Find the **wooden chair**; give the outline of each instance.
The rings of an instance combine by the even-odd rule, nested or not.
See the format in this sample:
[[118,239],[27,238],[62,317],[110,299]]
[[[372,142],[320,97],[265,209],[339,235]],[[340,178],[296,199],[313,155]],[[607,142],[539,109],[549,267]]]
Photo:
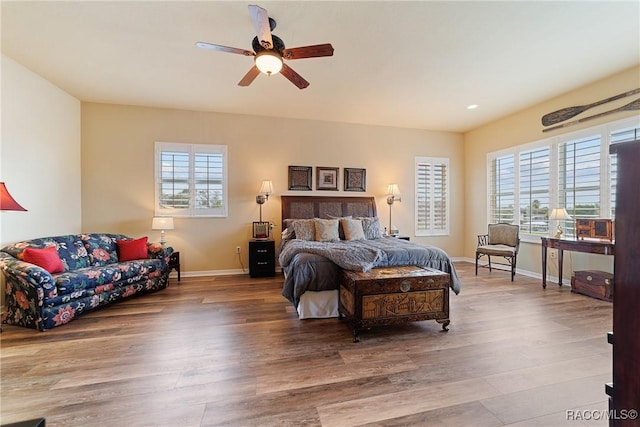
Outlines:
[[476,252],[476,264],[475,273],[477,276],[478,270],[478,261],[481,257],[486,255],[488,258],[488,268],[492,272],[491,260],[491,256],[498,256],[506,259],[509,264],[501,263],[495,263],[495,264],[511,266],[511,281],[514,280],[517,256],[520,241],[519,236],[519,226],[505,223],[488,224],[488,234],[478,235],[478,242]]

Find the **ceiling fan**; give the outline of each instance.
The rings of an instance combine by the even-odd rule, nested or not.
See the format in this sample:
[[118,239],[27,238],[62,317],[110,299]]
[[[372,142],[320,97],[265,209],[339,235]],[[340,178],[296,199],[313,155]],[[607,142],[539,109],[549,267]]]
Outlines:
[[280,73],[300,89],[306,88],[310,84],[282,60],[285,59],[289,60],[328,56],[333,56],[334,49],[330,43],[291,48],[286,48],[284,42],[278,37],[271,33],[276,26],[276,21],[269,17],[266,10],[256,5],[248,5],[249,10],[257,35],[252,42],[253,51],[198,41],[195,45],[199,48],[239,54],[255,57],[255,64],[239,82],[238,86],[249,86],[261,72],[268,75]]

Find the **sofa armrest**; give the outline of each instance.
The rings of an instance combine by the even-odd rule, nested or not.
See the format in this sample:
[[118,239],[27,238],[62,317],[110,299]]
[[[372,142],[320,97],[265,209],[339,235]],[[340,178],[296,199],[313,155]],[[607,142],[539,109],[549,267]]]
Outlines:
[[0,252],[0,268],[6,277],[5,290],[5,308],[2,319],[12,324],[44,330],[42,311],[47,298],[53,298],[57,296],[57,289],[52,275],[45,270],[35,265],[19,260],[4,252]]
[[48,297],[53,297],[57,296],[57,290],[53,276],[46,270],[36,265],[18,259],[4,252],[0,252],[0,268],[8,279],[14,279],[25,286],[42,289],[44,294]]
[[147,245],[148,257],[151,259],[161,259],[163,263],[163,269],[168,268],[169,260],[170,256],[174,251],[172,247],[168,247],[162,248],[162,245],[159,243],[148,243]]

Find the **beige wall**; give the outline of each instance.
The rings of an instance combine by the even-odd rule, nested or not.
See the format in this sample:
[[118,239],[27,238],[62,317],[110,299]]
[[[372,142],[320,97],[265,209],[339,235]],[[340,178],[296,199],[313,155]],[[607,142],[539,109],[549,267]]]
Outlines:
[[16,241],[32,238],[81,232],[80,102],[74,98],[6,56],[2,55],[1,97],[2,105],[0,152],[0,181],[4,181],[12,194],[20,204],[26,208],[27,212],[0,212],[0,246]]
[[[383,224],[388,224],[389,209],[384,195],[389,183],[397,182],[403,194],[402,202],[393,205],[393,222],[404,233],[413,235],[414,156],[437,156],[450,158],[452,207],[451,236],[435,238],[417,238],[412,236],[412,240],[440,246],[452,256],[462,256],[464,200],[461,196],[464,187],[463,146],[461,134],[312,121],[88,103],[82,103],[82,222],[84,232],[119,232],[133,236],[148,235],[151,240],[159,240],[159,233],[150,230],[154,209],[154,141],[193,143],[224,144],[228,146],[229,166],[229,216],[225,218],[175,218],[175,230],[167,232],[168,243],[181,252],[183,270],[196,274],[240,271],[241,265],[235,253],[235,246],[242,246],[242,263],[247,267],[247,243],[251,236],[251,221],[258,221],[259,211],[255,198],[262,180],[269,179],[274,183],[275,193],[263,207],[263,219],[276,223],[275,234],[279,241],[280,225],[280,194],[312,194],[316,192],[287,192],[287,166],[295,165],[340,167],[340,181],[343,167],[366,168],[367,194],[376,196],[379,216]],[[353,193],[321,191],[322,195],[353,195]]]
[[80,167],[80,102],[68,94],[9,58],[2,55],[2,138],[0,142],[1,180],[5,181],[12,194],[29,212],[5,212],[0,215],[0,243],[45,236],[81,232],[80,195],[81,182]]
[[[577,125],[546,133],[542,133],[541,116],[565,107],[583,105],[640,87],[640,68],[636,67],[617,74],[603,80],[542,103],[476,129],[464,135],[465,171],[465,190],[464,197],[466,205],[464,255],[469,258],[474,259],[476,244],[476,235],[486,233],[487,223],[487,153],[540,140],[544,138],[574,131],[630,116],[637,115],[637,112],[623,112],[584,122]],[[613,262],[612,257],[592,256],[572,252],[570,259],[566,257],[565,275],[570,273],[571,269],[597,269],[612,271]],[[540,244],[522,243],[517,268],[541,274],[541,251]],[[627,104],[636,98],[624,98],[624,99],[595,108],[577,118],[599,113]],[[550,273],[557,276],[557,265],[552,264]]]

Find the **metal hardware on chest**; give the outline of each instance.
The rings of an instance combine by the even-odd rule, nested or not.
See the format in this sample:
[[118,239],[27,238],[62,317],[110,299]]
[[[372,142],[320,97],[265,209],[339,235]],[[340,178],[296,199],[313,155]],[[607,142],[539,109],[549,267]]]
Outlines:
[[400,290],[403,292],[408,292],[411,288],[411,282],[408,280],[403,280],[400,285]]

